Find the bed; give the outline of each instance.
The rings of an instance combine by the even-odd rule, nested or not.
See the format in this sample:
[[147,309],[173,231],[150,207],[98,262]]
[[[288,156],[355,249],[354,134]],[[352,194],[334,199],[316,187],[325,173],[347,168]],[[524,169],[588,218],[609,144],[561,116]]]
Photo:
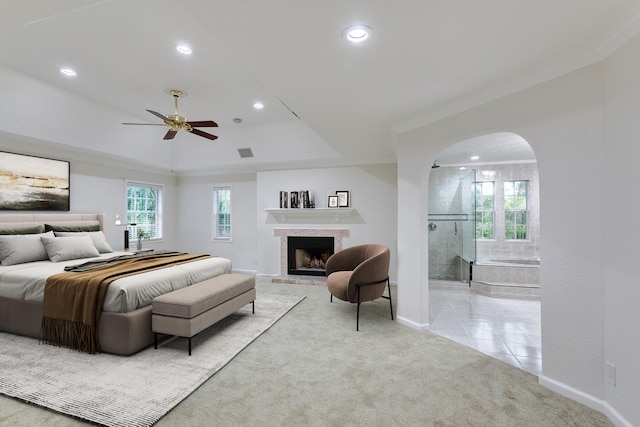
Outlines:
[[[101,214],[0,214],[0,229],[2,234],[30,232],[33,236],[47,234],[44,240],[63,246],[59,251],[49,251],[50,259],[33,260],[22,262],[28,251],[21,250],[9,256],[0,243],[0,257],[17,256],[5,265],[0,265],[0,331],[38,338],[42,321],[44,285],[48,276],[64,271],[65,267],[105,258],[110,258],[126,254],[122,252],[110,252],[103,233],[105,216]],[[151,327],[151,302],[154,297],[210,278],[231,272],[231,260],[219,257],[208,257],[203,259],[118,279],[108,286],[101,312],[98,333],[101,351],[121,355],[130,355],[154,343]],[[101,250],[86,257],[80,252],[69,258],[68,250],[59,242],[85,241],[89,239]],[[75,237],[71,240],[52,240],[48,237]],[[26,234],[22,237],[1,238],[26,240]],[[36,227],[44,233],[34,233]]]

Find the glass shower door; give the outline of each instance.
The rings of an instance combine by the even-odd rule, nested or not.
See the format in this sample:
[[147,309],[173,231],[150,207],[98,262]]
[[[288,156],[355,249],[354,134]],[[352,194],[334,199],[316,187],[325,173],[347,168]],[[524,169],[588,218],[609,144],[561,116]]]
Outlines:
[[442,167],[438,169],[432,169],[429,182],[429,233],[428,237],[429,253],[429,275],[431,280],[445,280],[469,282],[470,263],[475,261],[476,253],[475,230],[475,170],[460,170],[456,167]]

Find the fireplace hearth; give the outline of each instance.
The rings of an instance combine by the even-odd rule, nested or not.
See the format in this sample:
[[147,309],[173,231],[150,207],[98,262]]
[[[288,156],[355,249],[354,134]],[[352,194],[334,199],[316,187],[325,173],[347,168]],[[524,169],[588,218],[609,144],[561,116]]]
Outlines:
[[334,252],[334,237],[288,236],[287,239],[288,255],[287,260],[287,273],[291,275],[325,276],[325,265],[327,260]]

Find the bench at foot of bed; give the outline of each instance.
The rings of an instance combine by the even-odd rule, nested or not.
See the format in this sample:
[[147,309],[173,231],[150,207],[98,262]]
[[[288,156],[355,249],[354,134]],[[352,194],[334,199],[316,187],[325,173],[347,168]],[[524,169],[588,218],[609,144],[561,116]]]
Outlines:
[[154,298],[152,305],[152,330],[154,334],[154,346],[157,350],[158,333],[188,338],[189,355],[191,355],[191,338],[200,332],[226,317],[245,305],[251,303],[253,313],[255,309],[254,303],[256,295],[254,276],[243,274],[225,274],[174,291]]

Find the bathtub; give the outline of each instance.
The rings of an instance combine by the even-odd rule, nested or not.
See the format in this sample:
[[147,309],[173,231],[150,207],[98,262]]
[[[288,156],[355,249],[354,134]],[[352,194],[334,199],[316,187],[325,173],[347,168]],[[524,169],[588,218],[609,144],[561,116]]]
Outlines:
[[470,282],[471,290],[484,295],[492,296],[516,298],[539,299],[540,295],[539,269],[540,263],[540,259],[490,259],[484,260],[480,259],[473,264],[472,271],[472,278]]

